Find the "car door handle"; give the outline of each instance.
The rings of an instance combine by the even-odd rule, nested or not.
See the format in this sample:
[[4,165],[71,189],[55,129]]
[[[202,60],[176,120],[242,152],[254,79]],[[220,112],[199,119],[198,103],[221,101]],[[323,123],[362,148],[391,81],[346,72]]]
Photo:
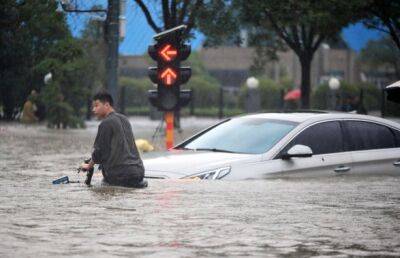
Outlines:
[[398,160],[394,162],[393,165],[396,166],[400,166],[400,160]]
[[335,168],[334,171],[335,172],[339,173],[342,172],[346,172],[350,170],[351,168],[347,166],[339,166]]

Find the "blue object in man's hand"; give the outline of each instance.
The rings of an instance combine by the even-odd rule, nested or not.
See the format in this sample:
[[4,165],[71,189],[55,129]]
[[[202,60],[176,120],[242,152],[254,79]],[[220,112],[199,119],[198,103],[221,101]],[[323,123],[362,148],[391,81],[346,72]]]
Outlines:
[[69,183],[69,179],[68,176],[64,176],[62,177],[57,179],[52,182],[54,184],[67,184]]

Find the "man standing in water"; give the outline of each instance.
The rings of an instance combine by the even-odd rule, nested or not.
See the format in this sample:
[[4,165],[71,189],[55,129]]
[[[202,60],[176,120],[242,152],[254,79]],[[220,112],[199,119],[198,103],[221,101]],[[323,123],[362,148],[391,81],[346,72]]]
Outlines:
[[123,115],[115,112],[113,105],[113,100],[110,94],[106,92],[100,92],[93,97],[93,106],[92,110],[96,117],[101,121],[94,144],[94,149],[92,153],[91,161],[87,164],[82,164],[81,168],[85,170],[93,169],[94,164],[100,164],[105,182],[111,185],[116,185],[130,187],[143,187],[147,186],[147,182],[143,181],[144,173],[144,167],[135,143],[131,125],[128,119]]

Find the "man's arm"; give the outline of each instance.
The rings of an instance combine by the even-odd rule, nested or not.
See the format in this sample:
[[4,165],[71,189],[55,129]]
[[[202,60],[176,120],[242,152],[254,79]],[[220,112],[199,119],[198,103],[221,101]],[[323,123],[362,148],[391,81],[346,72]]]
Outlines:
[[112,134],[112,131],[111,124],[103,122],[99,125],[99,126],[97,135],[94,143],[91,161],[90,163],[93,167],[94,164],[100,164],[105,161],[106,161],[110,154],[110,146]]
[[110,125],[109,125],[103,121],[103,122],[100,123],[93,147],[93,151],[89,163],[83,163],[80,167],[85,170],[88,170],[94,167],[94,164],[100,164],[107,159],[110,150],[109,149],[111,138],[111,133],[112,131]]

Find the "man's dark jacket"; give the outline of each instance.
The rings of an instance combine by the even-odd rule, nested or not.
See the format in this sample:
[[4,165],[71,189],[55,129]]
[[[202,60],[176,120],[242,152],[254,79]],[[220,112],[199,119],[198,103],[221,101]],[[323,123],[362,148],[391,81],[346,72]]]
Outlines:
[[103,119],[98,128],[98,132],[94,144],[94,149],[92,155],[93,162],[97,164],[101,164],[103,175],[106,182],[111,184],[129,186],[141,181],[144,176],[144,167],[135,143],[131,125],[128,119],[123,115],[112,111],[105,119]]

